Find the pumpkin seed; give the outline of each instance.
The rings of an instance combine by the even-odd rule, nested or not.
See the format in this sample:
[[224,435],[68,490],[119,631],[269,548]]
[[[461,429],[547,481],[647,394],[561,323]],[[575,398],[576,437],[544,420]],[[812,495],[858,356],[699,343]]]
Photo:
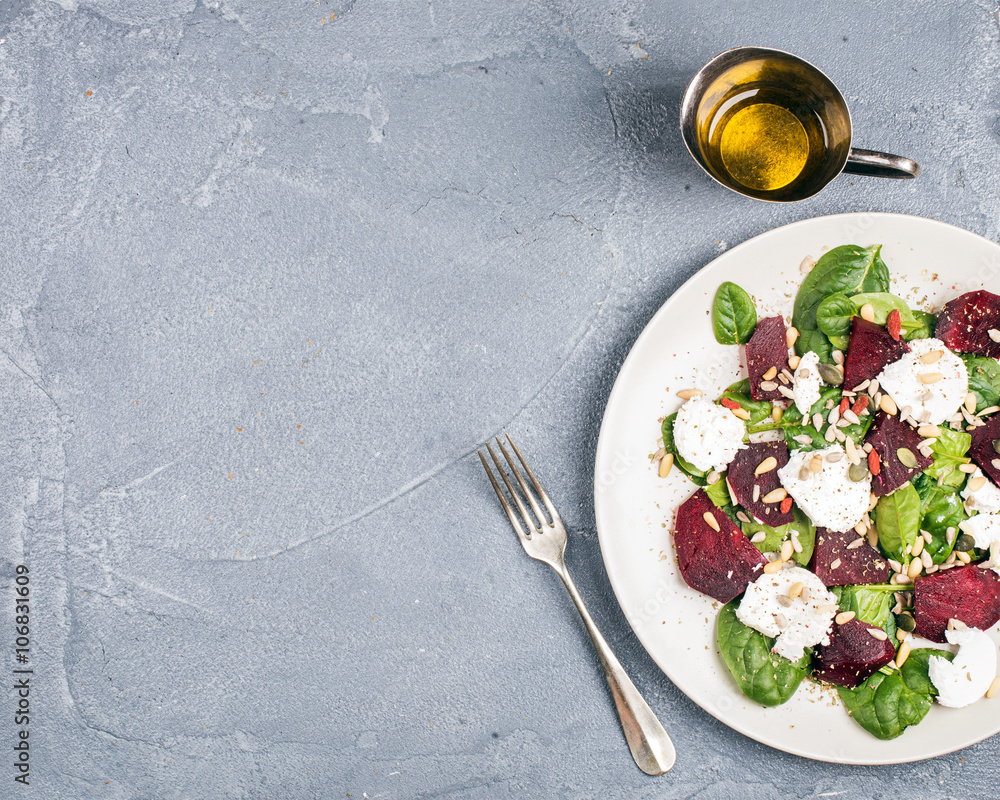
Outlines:
[[993,441],[992,439],[992,444],[993,448],[996,453],[1000,454],[1000,439],[994,439]]
[[859,482],[865,479],[869,473],[866,465],[860,464],[853,464],[849,467],[848,474],[849,479],[854,482]]
[[904,612],[896,616],[896,621],[897,627],[904,631],[911,632],[915,629],[915,619],[911,614]]
[[970,535],[963,532],[957,536],[953,549],[958,552],[963,554],[968,551],[972,550],[975,544],[974,538]]
[[817,366],[820,376],[826,384],[833,386],[839,386],[843,384],[844,376],[843,368],[836,365],[820,362]]
[[897,458],[903,465],[909,469],[918,469],[918,462],[913,452],[906,448],[898,448],[896,452]]

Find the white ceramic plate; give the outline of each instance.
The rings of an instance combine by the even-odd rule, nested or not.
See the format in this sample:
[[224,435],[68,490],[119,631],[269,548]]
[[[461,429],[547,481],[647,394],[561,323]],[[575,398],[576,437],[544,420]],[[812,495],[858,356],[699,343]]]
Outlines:
[[724,723],[755,740],[793,754],[824,761],[859,764],[884,764],[920,760],[953,751],[1000,732],[1000,698],[957,710],[934,706],[923,722],[892,741],[878,741],[850,719],[833,690],[805,681],[788,703],[768,710],[743,697],[716,649],[715,624],[719,603],[687,587],[677,569],[671,537],[675,509],[696,489],[676,468],[667,479],[659,479],[649,457],[659,446],[659,420],[680,406],[676,391],[695,386],[714,399],[729,384],[745,376],[739,348],[719,345],[714,341],[710,313],[715,291],[724,280],[735,281],[753,295],[761,317],[781,312],[789,321],[793,299],[802,278],[800,264],[807,255],[817,260],[826,250],[842,244],[883,244],[882,254],[893,278],[893,291],[919,307],[932,310],[964,291],[1000,286],[1000,245],[945,223],[903,215],[867,213],[817,217],[773,230],[729,250],[693,276],[659,310],[636,341],[617,378],[607,404],[598,443],[595,476],[596,518],[603,558],[618,601],[640,641],[669,678],[697,704]]

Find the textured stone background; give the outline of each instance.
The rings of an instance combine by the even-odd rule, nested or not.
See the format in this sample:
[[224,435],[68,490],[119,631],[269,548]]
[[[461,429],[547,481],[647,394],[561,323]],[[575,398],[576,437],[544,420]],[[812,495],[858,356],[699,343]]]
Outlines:
[[[599,798],[992,797],[1000,739],[910,767],[856,768],[814,763],[773,751],[730,731],[679,694],[637,644],[609,588],[593,523],[592,464],[601,415],[617,369],[646,320],[686,278],[725,248],[790,220],[849,210],[887,210],[936,217],[999,239],[1000,107],[996,2],[763,2],[375,0],[0,0],[0,567],[9,599],[15,563],[29,563],[35,592],[32,787],[22,789],[0,767],[0,796],[50,798]],[[854,113],[858,144],[912,155],[924,170],[912,183],[841,178],[815,199],[787,207],[751,202],[715,186],[687,156],[675,127],[681,90],[710,56],[738,43],[780,46],[818,63],[841,85]],[[478,444],[503,429],[521,439],[573,531],[568,560],[595,617],[676,741],[680,760],[670,776],[650,780],[632,764],[590,645],[556,577],[521,553],[474,456]],[[13,694],[6,692],[0,732],[11,729]]]

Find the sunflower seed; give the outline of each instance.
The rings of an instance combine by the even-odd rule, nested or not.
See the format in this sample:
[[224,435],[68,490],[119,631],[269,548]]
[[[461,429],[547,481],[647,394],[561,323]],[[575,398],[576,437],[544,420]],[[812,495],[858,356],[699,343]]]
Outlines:
[[703,518],[706,523],[717,532],[721,531],[719,524],[715,517],[709,510],[703,513]]
[[933,350],[926,353],[920,357],[921,362],[928,365],[936,362],[943,356],[944,352],[943,350]]
[[766,457],[755,469],[755,475],[760,475],[774,470],[777,466],[777,461],[775,457]]
[[856,613],[853,611],[845,611],[837,614],[835,618],[835,622],[839,625],[844,624],[856,618]]
[[991,340],[996,343],[1000,343],[1000,330],[996,329],[988,329],[988,335]]
[[885,641],[889,638],[885,631],[880,628],[869,628],[868,633],[874,638],[880,641]]
[[674,461],[674,454],[666,454],[659,461],[658,475],[661,479],[667,477],[671,471]]
[[767,493],[762,499],[763,503],[768,504],[779,503],[787,497],[787,492],[782,486]]
[[696,397],[700,397],[704,394],[701,390],[692,388],[693,389],[685,389],[677,392],[677,396],[682,399],[686,400],[691,399]]

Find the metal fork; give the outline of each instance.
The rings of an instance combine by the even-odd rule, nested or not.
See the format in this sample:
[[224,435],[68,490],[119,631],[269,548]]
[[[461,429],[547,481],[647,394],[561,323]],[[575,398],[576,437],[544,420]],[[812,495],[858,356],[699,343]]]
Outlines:
[[676,754],[672,741],[628,676],[586,609],[584,602],[567,569],[564,556],[567,543],[567,533],[557,511],[511,438],[507,435],[507,440],[549,514],[547,518],[503,443],[498,436],[496,442],[534,515],[533,519],[512,484],[495,452],[487,441],[486,447],[529,532],[524,529],[511,507],[483,454],[478,453],[495,491],[520,541],[528,555],[551,566],[563,581],[582,619],[595,648],[613,697],[627,742],[637,765],[648,775],[660,775],[671,769],[675,762]]

